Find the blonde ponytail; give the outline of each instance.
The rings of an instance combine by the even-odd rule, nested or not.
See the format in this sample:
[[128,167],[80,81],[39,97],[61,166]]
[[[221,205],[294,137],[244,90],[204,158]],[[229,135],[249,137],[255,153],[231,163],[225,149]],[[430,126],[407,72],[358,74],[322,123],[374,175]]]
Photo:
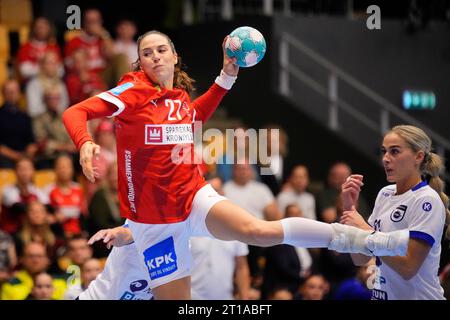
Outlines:
[[429,183],[430,187],[434,189],[439,195],[446,209],[446,223],[448,226],[446,230],[446,237],[450,240],[450,212],[449,207],[450,201],[448,195],[444,193],[445,187],[445,182],[439,177],[445,172],[445,168],[442,160],[440,156],[434,153],[430,152],[424,160],[424,167],[423,172],[429,179]]

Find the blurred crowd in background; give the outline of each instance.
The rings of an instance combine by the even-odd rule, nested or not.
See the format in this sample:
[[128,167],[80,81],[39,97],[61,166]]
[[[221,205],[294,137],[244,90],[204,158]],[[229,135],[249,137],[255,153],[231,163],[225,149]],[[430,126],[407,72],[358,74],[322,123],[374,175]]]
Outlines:
[[[78,287],[84,288],[101,272],[109,252],[102,244],[88,245],[88,239],[98,230],[122,225],[118,204],[116,155],[113,119],[106,119],[89,122],[89,131],[102,148],[100,156],[94,164],[99,168],[100,177],[95,184],[88,183],[81,173],[76,149],[66,132],[61,119],[62,112],[68,107],[114,86],[123,74],[130,71],[137,58],[137,26],[130,20],[117,21],[113,39],[104,26],[100,10],[92,9],[83,12],[82,30],[67,31],[64,35],[64,43],[57,43],[53,23],[44,17],[36,17],[22,37],[17,50],[0,50],[0,83],[1,87],[0,128],[0,299],[74,299],[77,294],[70,288],[75,266],[79,267]],[[329,172],[327,181],[310,181],[308,167],[302,164],[302,159],[293,159],[289,157],[288,137],[282,128],[268,123],[266,129],[280,129],[280,154],[270,160],[281,169],[273,175],[260,175],[260,165],[251,163],[202,165],[203,173],[216,190],[259,218],[273,220],[285,217],[303,217],[330,223],[338,221],[342,211],[339,199],[340,187],[352,171],[348,164],[340,162],[322,170]],[[234,280],[235,298],[258,299],[370,299],[371,294],[367,286],[372,280],[374,260],[364,267],[354,267],[349,254],[341,254],[324,249],[305,249],[283,244],[265,249],[251,246],[247,250],[236,252],[236,257],[245,256],[244,263],[249,272]],[[448,298],[450,268],[447,261],[441,261],[441,279]],[[367,218],[371,212],[370,203],[361,195],[358,210]],[[235,151],[240,148],[248,151],[249,142],[234,145]],[[245,293],[238,289],[241,281],[250,283]],[[229,268],[240,268],[242,263],[232,262]],[[244,134],[246,127],[235,127],[236,131]],[[201,246],[206,255],[213,247]],[[222,157],[226,158],[227,146],[223,145]],[[17,52],[14,56],[7,56],[10,51]],[[224,256],[214,259],[231,259]],[[0,37],[4,31],[0,26]]]

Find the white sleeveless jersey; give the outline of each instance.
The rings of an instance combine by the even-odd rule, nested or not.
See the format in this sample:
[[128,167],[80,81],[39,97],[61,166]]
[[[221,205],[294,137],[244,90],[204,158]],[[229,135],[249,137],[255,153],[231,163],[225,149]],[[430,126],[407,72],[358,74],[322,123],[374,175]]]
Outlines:
[[150,300],[153,296],[151,291],[148,285],[150,280],[148,272],[143,263],[143,258],[139,256],[136,245],[134,243],[120,247],[113,247],[107,259],[104,270],[98,275],[96,279],[92,281],[86,290],[79,295],[79,300]]
[[373,212],[367,221],[375,230],[385,232],[406,229],[410,229],[410,238],[420,239],[427,242],[431,247],[430,251],[417,274],[409,280],[404,280],[399,274],[384,263],[377,256],[377,275],[374,286],[372,299],[389,300],[410,300],[414,299],[427,300],[444,299],[443,290],[440,284],[438,276],[441,248],[441,240],[445,223],[446,213],[442,201],[436,192],[424,181],[410,190],[400,195],[396,195],[396,185],[390,185],[383,188],[378,194]]

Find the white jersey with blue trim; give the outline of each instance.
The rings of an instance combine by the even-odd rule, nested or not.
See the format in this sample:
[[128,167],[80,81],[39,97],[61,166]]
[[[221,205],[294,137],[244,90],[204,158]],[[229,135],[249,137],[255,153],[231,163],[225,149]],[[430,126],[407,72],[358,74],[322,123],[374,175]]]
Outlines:
[[86,290],[79,295],[79,300],[149,300],[153,298],[152,293],[148,285],[150,280],[148,272],[142,262],[143,258],[139,256],[137,248],[134,243],[120,247],[113,247],[107,259],[104,270],[98,275],[96,279],[92,281]]
[[405,280],[394,270],[377,258],[378,272],[373,291],[372,299],[389,300],[440,300],[444,299],[443,290],[438,279],[438,272],[441,250],[441,240],[445,223],[446,213],[443,203],[437,192],[424,181],[401,195],[396,195],[396,185],[390,185],[382,188],[377,197],[372,215],[368,219],[369,224],[377,231],[388,232],[403,229],[410,229],[410,238],[420,239],[428,243],[431,247],[430,251],[416,275],[409,280]]

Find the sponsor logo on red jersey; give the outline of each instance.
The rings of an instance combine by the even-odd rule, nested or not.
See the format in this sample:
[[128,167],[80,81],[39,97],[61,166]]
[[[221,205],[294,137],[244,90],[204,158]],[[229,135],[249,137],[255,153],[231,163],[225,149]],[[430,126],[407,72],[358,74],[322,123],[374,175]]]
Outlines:
[[145,125],[145,145],[159,144],[172,145],[186,143],[190,144],[194,142],[193,137],[192,124],[164,124],[160,125]]

